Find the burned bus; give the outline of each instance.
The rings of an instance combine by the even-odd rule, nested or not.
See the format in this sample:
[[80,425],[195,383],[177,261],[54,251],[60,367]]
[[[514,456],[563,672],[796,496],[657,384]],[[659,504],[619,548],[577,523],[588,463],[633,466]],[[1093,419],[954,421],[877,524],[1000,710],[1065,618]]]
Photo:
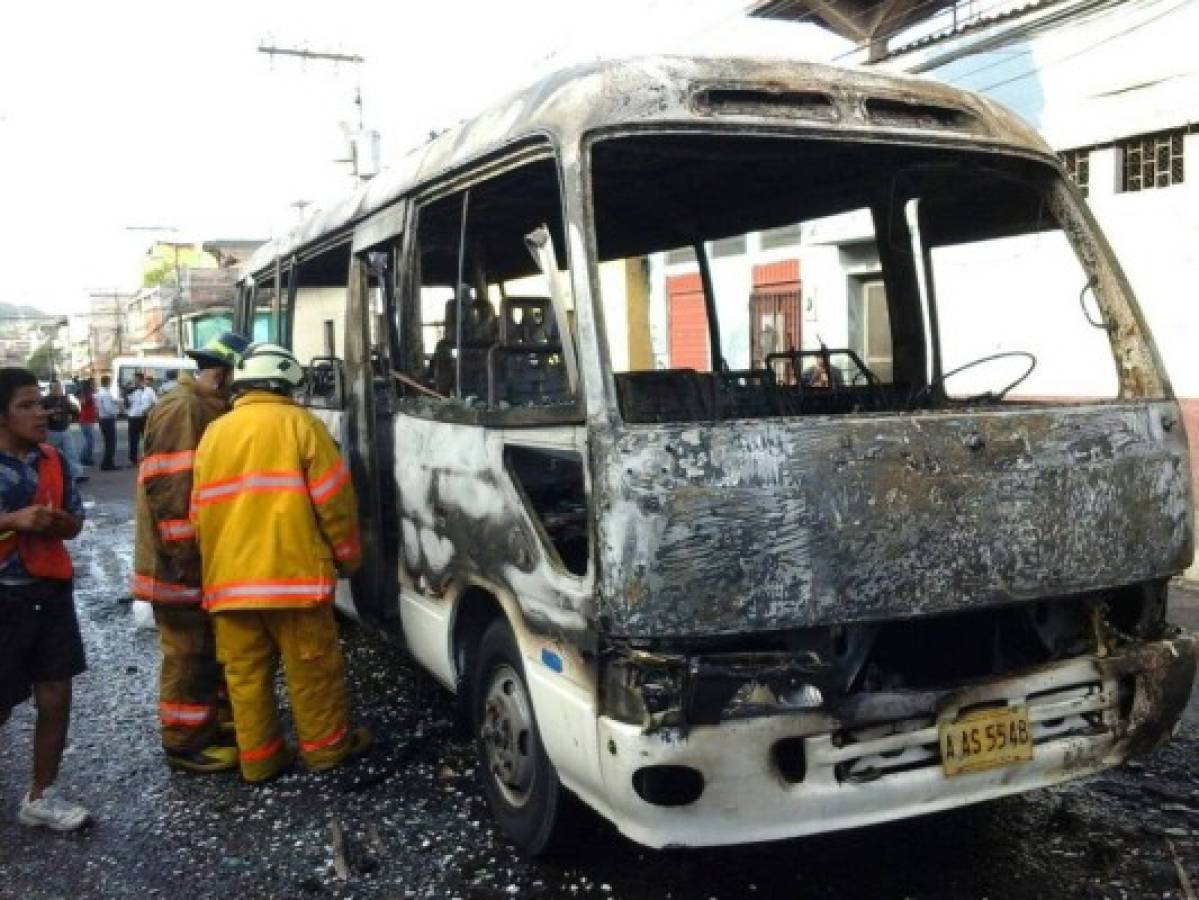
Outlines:
[[[397,640],[456,698],[476,742],[484,791],[502,831],[528,854],[549,848],[580,801],[651,847],[728,844],[792,837],[908,817],[1059,783],[1113,766],[1167,740],[1189,696],[1195,667],[1195,639],[1167,622],[1167,584],[1193,557],[1191,478],[1181,415],[1148,329],[1113,252],[1054,154],[1027,125],[985,98],[925,81],[781,60],[652,58],[586,66],[552,76],[432,141],[253,257],[240,284],[238,326],[268,312],[273,335],[309,364],[302,401],[326,422],[350,464],[361,501],[366,566],[338,590],[343,609]],[[789,228],[804,270],[797,303],[762,312],[722,248],[759,247]],[[670,290],[683,271],[690,293]]]

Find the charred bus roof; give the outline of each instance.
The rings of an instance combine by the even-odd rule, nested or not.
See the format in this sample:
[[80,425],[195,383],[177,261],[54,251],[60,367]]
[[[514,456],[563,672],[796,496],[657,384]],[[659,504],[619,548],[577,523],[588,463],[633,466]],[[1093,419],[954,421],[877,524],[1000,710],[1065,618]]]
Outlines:
[[650,57],[578,66],[552,74],[406,155],[367,184],[312,216],[287,235],[262,246],[243,267],[247,273],[260,273],[275,261],[351,228],[358,222],[428,182],[536,136],[549,136],[561,145],[592,132],[654,126],[701,128],[717,125],[746,127],[758,131],[781,128],[807,130],[815,135],[855,137],[869,141],[934,143],[963,147],[983,147],[1056,159],[1034,130],[1008,110],[982,96],[923,79],[781,59]]

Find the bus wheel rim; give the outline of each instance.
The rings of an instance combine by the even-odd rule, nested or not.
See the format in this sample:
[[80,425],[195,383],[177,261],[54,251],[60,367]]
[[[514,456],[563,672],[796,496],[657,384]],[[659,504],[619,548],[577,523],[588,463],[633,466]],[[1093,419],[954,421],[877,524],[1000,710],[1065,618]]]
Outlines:
[[531,709],[523,682],[512,666],[504,664],[494,670],[485,699],[481,735],[491,778],[504,799],[510,806],[518,808],[528,802],[535,782],[534,736]]

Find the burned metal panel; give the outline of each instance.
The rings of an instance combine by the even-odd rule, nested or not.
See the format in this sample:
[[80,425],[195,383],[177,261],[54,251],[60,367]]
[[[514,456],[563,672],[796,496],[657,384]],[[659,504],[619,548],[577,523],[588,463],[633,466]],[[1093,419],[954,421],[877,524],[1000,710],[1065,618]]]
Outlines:
[[1174,574],[1186,566],[1193,552],[1189,464],[1174,402],[1055,407],[989,408],[970,412],[779,420],[625,429],[601,446],[596,460],[601,620],[613,635],[647,637],[718,635],[921,616],[1110,587]]
[[1064,179],[1058,182],[1049,196],[1052,211],[1071,241],[1094,289],[1094,295],[1102,311],[1119,376],[1122,397],[1168,397],[1173,395],[1166,371],[1129,284],[1102,232],[1086,204],[1073,194]]
[[1174,726],[1182,716],[1193,689],[1196,671],[1196,637],[1193,633],[1183,632],[1168,641],[1144,643],[1099,660],[1097,666],[1104,679],[1122,679],[1132,692],[1129,714],[1122,735],[1127,744],[1127,755],[1132,756],[1148,752],[1168,740]]
[[591,579],[572,576],[554,562],[503,462],[504,447],[508,442],[575,449],[580,429],[569,427],[526,430],[507,435],[502,431],[399,415],[395,421],[396,475],[400,506],[402,568],[418,592],[430,597],[444,596],[453,585],[482,584],[505,593],[517,602],[528,627],[535,632],[560,637],[576,645],[594,646],[594,630],[588,627],[594,616]]

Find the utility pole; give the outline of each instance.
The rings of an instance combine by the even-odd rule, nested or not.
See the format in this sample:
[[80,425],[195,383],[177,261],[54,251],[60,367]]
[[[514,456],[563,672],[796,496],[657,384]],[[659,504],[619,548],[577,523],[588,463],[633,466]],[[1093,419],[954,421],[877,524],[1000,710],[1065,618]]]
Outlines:
[[279,46],[263,43],[256,49],[270,57],[281,56],[296,57],[306,62],[310,61],[353,65],[355,74],[355,91],[353,101],[357,115],[357,130],[349,138],[349,158],[334,161],[349,163],[355,181],[367,181],[375,175],[375,162],[372,158],[369,172],[361,155],[361,143],[368,140],[376,148],[377,132],[367,132],[365,127],[364,106],[361,82],[361,69],[366,60],[362,55],[310,50],[305,48]]
[[174,307],[176,330],[176,355],[182,357],[184,344],[183,309],[183,288],[179,263],[178,244],[172,243],[175,278],[175,292]]
[[[182,285],[178,251],[180,246],[191,246],[191,244],[177,241],[169,241],[159,240],[155,243],[171,246],[173,254],[173,267],[175,279],[175,293],[172,304],[172,311],[176,320],[176,350],[178,355],[182,356],[184,342]],[[176,233],[179,229],[173,226],[165,225],[127,225],[124,230],[134,232],[167,232]]]
[[[85,289],[91,301],[89,327],[89,354],[92,361],[93,375],[97,374],[97,367],[104,371],[111,366],[112,359],[124,354],[123,337],[128,309],[126,301],[136,293],[132,290],[122,290],[116,287]],[[97,300],[106,302],[97,306]]]

